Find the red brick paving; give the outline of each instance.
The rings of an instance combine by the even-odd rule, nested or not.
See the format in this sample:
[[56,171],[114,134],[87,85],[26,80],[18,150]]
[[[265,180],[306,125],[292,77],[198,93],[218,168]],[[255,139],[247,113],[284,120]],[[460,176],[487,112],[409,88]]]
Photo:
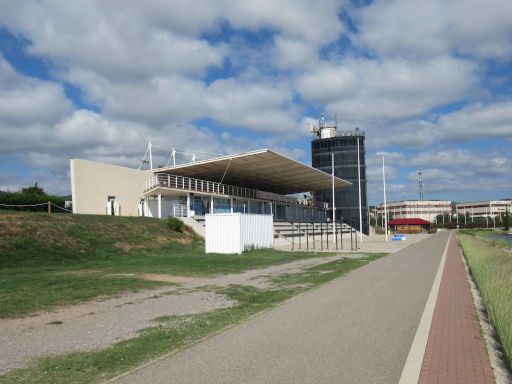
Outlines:
[[455,233],[451,235],[447,252],[446,260],[427,345],[420,376],[419,383],[424,384],[479,384],[494,383],[493,373],[481,331],[462,260],[462,256],[456,240]]

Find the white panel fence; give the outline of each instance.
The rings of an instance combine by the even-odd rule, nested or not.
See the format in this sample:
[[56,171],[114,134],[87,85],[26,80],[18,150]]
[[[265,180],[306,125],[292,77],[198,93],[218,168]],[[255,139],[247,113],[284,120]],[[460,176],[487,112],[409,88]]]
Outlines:
[[274,236],[273,223],[272,215],[233,213],[228,213],[224,214],[207,214],[205,217],[205,243],[206,253],[222,253],[226,254],[235,253],[241,254],[245,250],[263,248],[272,248]]

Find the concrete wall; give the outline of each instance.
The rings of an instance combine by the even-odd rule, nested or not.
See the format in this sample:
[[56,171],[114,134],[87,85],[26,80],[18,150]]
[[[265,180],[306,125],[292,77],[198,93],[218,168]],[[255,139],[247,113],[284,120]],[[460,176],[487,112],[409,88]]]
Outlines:
[[73,209],[73,213],[86,214],[106,214],[106,206],[108,196],[115,196],[120,208],[120,216],[138,216],[138,202],[142,195],[145,181],[152,177],[150,172],[103,163],[79,159],[71,159],[70,162]]

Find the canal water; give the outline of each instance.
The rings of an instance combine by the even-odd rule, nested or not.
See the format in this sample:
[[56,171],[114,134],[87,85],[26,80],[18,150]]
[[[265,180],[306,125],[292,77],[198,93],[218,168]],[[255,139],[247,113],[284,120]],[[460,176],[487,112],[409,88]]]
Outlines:
[[512,234],[507,234],[503,233],[505,234],[491,234],[487,235],[487,237],[493,239],[497,239],[504,240],[511,244],[512,244]]

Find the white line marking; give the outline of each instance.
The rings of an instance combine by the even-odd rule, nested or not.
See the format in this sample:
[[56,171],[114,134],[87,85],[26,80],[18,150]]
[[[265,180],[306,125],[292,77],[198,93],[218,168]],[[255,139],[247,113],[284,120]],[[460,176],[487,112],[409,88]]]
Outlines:
[[448,249],[453,232],[451,231],[447,242],[428,298],[416,333],[403,369],[399,382],[399,384],[417,384],[419,379],[428,339],[438,295]]

